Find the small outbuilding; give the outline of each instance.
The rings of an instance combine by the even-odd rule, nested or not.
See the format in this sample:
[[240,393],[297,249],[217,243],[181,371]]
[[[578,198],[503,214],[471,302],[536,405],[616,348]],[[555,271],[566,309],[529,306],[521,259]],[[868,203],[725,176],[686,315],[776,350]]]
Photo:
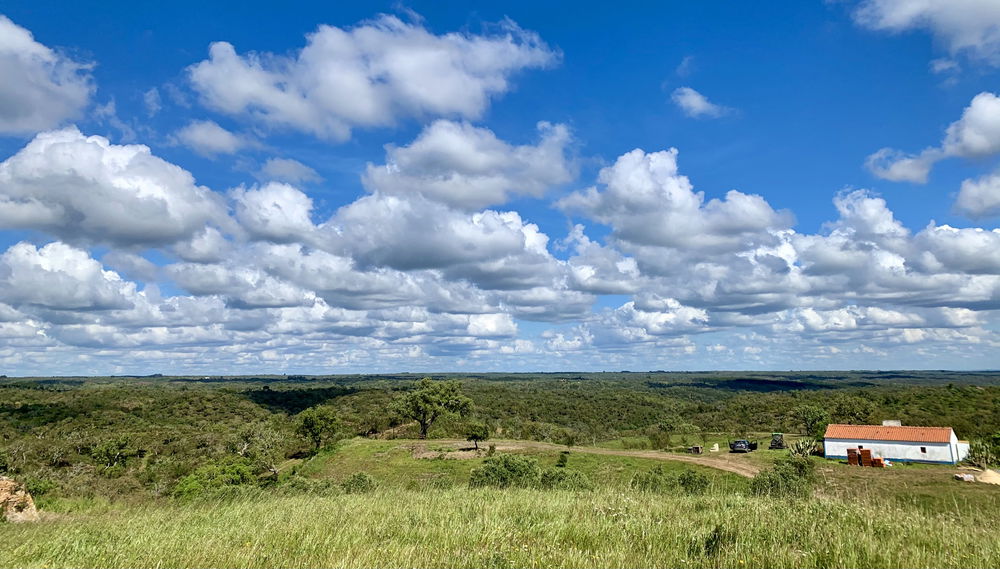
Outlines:
[[879,457],[893,461],[902,461],[949,464],[954,464],[962,460],[968,455],[969,447],[967,442],[959,440],[951,427],[925,427],[890,425],[858,425],[832,424],[827,427],[824,437],[824,454],[827,459],[847,459],[848,449],[870,449],[873,457]]

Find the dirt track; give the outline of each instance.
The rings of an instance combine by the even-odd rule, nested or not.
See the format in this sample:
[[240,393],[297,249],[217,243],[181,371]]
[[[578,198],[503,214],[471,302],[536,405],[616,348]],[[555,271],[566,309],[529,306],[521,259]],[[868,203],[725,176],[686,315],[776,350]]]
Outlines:
[[[572,452],[618,456],[623,456],[682,462],[703,466],[734,473],[746,477],[752,477],[760,471],[760,467],[747,461],[745,455],[731,455],[727,453],[722,453],[710,455],[686,455],[653,450],[623,450],[594,447],[578,447],[572,447]],[[492,440],[489,444],[495,444],[498,450],[536,449],[543,450],[566,450],[567,446],[535,441],[509,440]],[[444,444],[455,445],[458,449],[469,445],[467,441],[452,439],[441,440],[437,439],[425,441],[437,445]]]

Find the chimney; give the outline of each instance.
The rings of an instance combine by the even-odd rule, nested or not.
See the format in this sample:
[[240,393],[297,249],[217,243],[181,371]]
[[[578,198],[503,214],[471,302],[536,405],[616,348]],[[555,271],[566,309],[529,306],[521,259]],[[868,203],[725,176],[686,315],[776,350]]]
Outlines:
[[882,426],[902,426],[902,424],[900,420],[886,420],[882,421]]

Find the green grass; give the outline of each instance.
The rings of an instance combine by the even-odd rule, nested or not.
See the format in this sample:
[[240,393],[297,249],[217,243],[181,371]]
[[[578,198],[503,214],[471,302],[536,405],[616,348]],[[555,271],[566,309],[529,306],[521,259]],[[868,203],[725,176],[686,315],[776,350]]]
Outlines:
[[996,519],[1000,509],[1000,486],[956,481],[953,476],[958,470],[955,466],[907,463],[900,463],[890,468],[864,468],[846,465],[846,461],[825,460],[818,463],[819,490],[821,494],[852,500],[862,500],[873,505],[887,504],[904,507],[928,514],[942,514],[960,518],[970,523],[978,523]]
[[[586,473],[598,487],[590,492],[468,489],[469,472],[484,459],[413,459],[411,444],[425,444],[428,450],[446,453],[453,448],[444,442],[354,439],[342,442],[306,462],[286,464],[285,477],[294,466],[300,476],[339,482],[359,471],[373,476],[379,486],[369,494],[345,494],[335,486],[310,493],[281,486],[272,489],[240,488],[217,497],[192,500],[161,499],[130,502],[88,499],[42,500],[44,520],[34,524],[0,524],[0,567],[398,567],[402,566],[441,567],[1000,567],[1000,487],[952,481],[953,467],[920,465],[868,470],[819,459],[816,497],[798,501],[751,497],[747,490],[747,478],[677,462],[571,451],[568,467]],[[675,473],[690,467],[710,475],[712,483],[707,495],[685,497],[679,489],[661,494],[640,493],[627,487],[634,473],[656,466]],[[518,453],[535,457],[544,468],[555,464],[559,450],[525,449]],[[782,453],[759,450],[752,459],[763,463]]]
[[665,567],[1000,567],[997,524],[970,525],[948,516],[925,515],[898,507],[874,507],[833,499],[792,502],[718,494],[696,497],[645,494],[613,489],[582,493],[517,490],[506,491],[457,489],[433,491],[381,490],[371,494],[320,497],[255,494],[236,501],[150,504],[136,508],[66,516],[39,524],[0,525],[0,567],[262,567],[285,566],[316,567]]
[[[335,448],[324,451],[298,467],[297,474],[311,478],[329,478],[339,482],[357,472],[364,472],[373,476],[383,486],[412,489],[468,485],[470,470],[482,464],[485,457],[465,459],[431,458],[414,459],[410,448],[411,444],[426,444],[428,451],[445,453],[452,448],[432,441],[422,441],[352,439],[339,443]],[[743,490],[748,482],[743,477],[714,469],[677,462],[642,458],[598,455],[570,450],[568,468],[583,472],[597,485],[603,487],[626,487],[635,473],[658,466],[669,472],[679,472],[685,469],[695,469],[709,476],[714,487],[723,490]],[[515,453],[537,458],[542,467],[554,466],[559,455],[559,450],[522,449]]]

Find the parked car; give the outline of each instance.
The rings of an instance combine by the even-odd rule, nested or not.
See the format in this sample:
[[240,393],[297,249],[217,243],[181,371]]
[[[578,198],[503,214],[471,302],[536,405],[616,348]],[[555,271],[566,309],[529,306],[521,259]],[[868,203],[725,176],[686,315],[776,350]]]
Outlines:
[[732,441],[729,444],[731,452],[738,453],[747,453],[758,449],[758,443],[755,441],[751,441],[743,439]]

